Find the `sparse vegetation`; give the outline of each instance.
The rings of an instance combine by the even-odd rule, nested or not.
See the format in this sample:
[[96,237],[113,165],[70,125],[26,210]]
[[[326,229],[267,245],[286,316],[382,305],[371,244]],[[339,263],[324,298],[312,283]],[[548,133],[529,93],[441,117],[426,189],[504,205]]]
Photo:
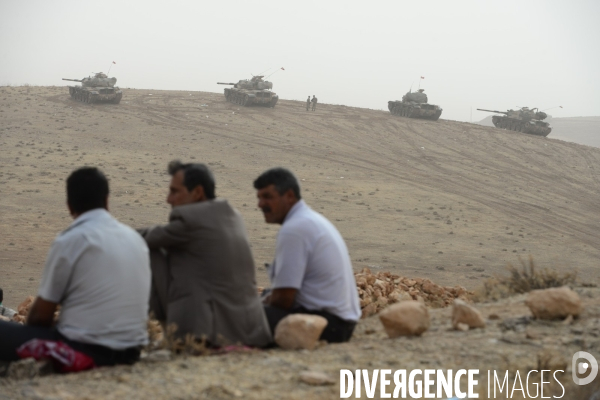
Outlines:
[[175,333],[177,329],[176,325],[172,324],[166,327],[165,331],[159,321],[151,317],[147,323],[147,329],[149,337],[149,343],[144,350],[149,351],[164,349],[170,350],[170,351],[175,354],[204,355],[208,353],[209,349],[206,344],[205,340],[200,341],[195,339],[192,335],[188,335],[183,339],[176,337]]
[[528,263],[519,257],[520,267],[516,267],[509,263],[507,266],[508,276],[501,276],[489,279],[484,282],[482,287],[475,291],[475,300],[480,301],[490,299],[495,300],[517,294],[527,293],[533,290],[564,286],[575,283],[577,275],[577,271],[562,273],[546,268],[540,269],[536,267],[532,256],[529,257]]

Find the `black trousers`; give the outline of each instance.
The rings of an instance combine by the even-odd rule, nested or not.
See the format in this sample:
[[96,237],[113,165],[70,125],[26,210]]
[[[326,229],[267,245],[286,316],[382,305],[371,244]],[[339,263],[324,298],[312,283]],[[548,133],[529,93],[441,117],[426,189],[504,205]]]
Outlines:
[[291,314],[299,313],[317,315],[324,317],[329,322],[320,337],[320,340],[324,340],[330,343],[346,342],[350,340],[357,322],[343,320],[337,316],[325,311],[315,310],[309,310],[303,307],[299,307],[287,310],[266,305],[264,307],[266,316],[272,333],[274,335],[276,326],[282,319]]
[[140,354],[140,348],[130,348],[123,350],[114,350],[104,346],[84,343],[71,340],[62,335],[57,329],[53,328],[22,325],[17,323],[11,322],[0,321],[0,361],[14,361],[19,360],[16,350],[22,345],[32,339],[38,339],[56,341],[60,341],[68,345],[75,350],[90,356],[94,361],[97,366],[109,366],[117,364],[132,364],[139,360]]

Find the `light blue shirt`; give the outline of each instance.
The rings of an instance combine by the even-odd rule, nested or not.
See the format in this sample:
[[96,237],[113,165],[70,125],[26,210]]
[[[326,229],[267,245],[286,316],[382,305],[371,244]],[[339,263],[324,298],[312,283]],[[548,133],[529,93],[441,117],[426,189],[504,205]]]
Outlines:
[[95,209],[84,213],[74,220],[70,227],[57,236],[49,252],[38,294],[44,300],[61,304],[61,309],[57,329],[65,336],[71,340],[101,345],[118,350],[146,344],[148,340],[146,326],[151,278],[148,249],[144,240],[135,230],[117,221],[104,209]]

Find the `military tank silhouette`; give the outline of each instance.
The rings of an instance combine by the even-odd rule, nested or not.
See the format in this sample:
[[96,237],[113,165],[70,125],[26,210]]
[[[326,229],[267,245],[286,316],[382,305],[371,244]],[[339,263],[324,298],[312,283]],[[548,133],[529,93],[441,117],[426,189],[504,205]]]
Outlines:
[[76,82],[80,82],[82,86],[69,86],[69,92],[72,98],[78,101],[86,103],[109,102],[116,104],[120,103],[122,96],[122,92],[119,88],[115,86],[117,79],[115,78],[108,78],[106,74],[100,72],[94,74],[94,76],[87,77],[80,80],[63,78],[62,80]]
[[434,121],[438,120],[442,113],[442,108],[436,105],[430,104],[428,102],[427,96],[424,92],[424,89],[420,89],[416,92],[409,91],[403,96],[401,101],[388,101],[388,110],[394,115],[412,118],[429,119]]
[[249,80],[241,80],[236,83],[225,83],[219,82],[216,84],[225,85],[233,85],[233,88],[225,88],[224,93],[226,100],[229,102],[243,106],[260,105],[258,106],[274,107],[278,100],[278,95],[270,90],[274,86],[271,82],[262,80],[264,76],[254,76]]
[[476,110],[504,114],[504,116],[494,115],[492,118],[492,122],[495,127],[545,137],[549,135],[551,131],[551,127],[549,123],[542,121],[547,118],[546,112],[540,111],[536,108],[530,109],[527,107],[523,107],[518,110],[509,110],[505,112],[494,110],[478,109]]

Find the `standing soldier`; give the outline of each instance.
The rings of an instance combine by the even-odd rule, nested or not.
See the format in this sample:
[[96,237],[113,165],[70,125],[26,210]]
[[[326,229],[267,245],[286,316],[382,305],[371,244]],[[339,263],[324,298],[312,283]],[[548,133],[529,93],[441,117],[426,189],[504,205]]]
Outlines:
[[312,111],[315,111],[317,102],[318,101],[316,97],[315,96],[314,94],[313,97],[311,101],[312,103]]
[[306,111],[309,111],[310,104],[311,102],[310,95],[309,95],[306,102]]

